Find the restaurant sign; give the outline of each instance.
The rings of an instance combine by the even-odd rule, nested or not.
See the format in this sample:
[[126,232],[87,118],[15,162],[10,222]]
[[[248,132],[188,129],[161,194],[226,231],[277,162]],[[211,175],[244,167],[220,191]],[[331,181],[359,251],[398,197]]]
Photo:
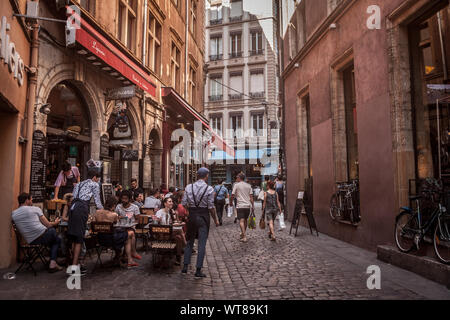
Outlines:
[[17,81],[20,87],[22,86],[24,81],[24,71],[25,65],[20,55],[16,50],[15,43],[12,42],[9,35],[7,35],[7,31],[10,31],[11,27],[9,23],[7,23],[7,19],[4,15],[1,20],[0,29],[0,59],[4,60],[4,63],[8,65],[9,71]]
[[107,91],[106,99],[107,101],[112,100],[123,100],[133,98],[136,94],[135,86],[126,86],[128,87],[123,87],[119,88],[111,89]]

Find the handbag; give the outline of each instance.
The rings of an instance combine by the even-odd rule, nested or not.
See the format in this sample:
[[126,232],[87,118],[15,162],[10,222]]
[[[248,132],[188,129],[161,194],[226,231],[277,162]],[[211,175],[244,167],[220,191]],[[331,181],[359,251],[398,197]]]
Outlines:
[[264,230],[266,225],[265,222],[264,215],[263,215],[260,220],[259,225],[260,229],[263,229]]

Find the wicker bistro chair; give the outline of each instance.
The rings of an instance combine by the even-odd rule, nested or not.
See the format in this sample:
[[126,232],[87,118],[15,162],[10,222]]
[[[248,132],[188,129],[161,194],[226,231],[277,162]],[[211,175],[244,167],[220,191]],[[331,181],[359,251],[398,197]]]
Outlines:
[[161,261],[164,256],[172,258],[171,257],[176,255],[176,243],[173,237],[172,233],[173,229],[171,225],[150,225],[149,229],[150,237],[150,248],[152,253],[153,265],[155,267],[157,266],[159,261]]
[[138,224],[136,225],[135,234],[137,239],[142,239],[143,245],[143,250],[148,251],[149,230],[150,229],[146,228],[149,223],[150,223],[150,217],[147,215],[137,215],[136,217],[135,215]]
[[17,245],[19,252],[18,259],[21,256],[23,256],[22,262],[15,272],[16,274],[26,265],[28,270],[32,270],[35,276],[37,275],[36,271],[33,266],[33,265],[39,257],[44,266],[48,267],[49,261],[44,257],[48,252],[48,248],[43,245],[31,245],[27,243],[20,233],[20,232],[14,222],[12,224],[17,240]]
[[109,222],[97,222],[93,221],[92,223],[91,221],[91,230],[92,232],[91,237],[95,238],[96,245],[95,247],[97,255],[97,260],[94,269],[94,271],[99,263],[101,267],[103,267],[103,263],[101,259],[101,254],[108,249],[112,248],[112,246],[105,246],[101,244],[98,238],[100,234],[108,235],[113,235],[114,233],[113,223]]

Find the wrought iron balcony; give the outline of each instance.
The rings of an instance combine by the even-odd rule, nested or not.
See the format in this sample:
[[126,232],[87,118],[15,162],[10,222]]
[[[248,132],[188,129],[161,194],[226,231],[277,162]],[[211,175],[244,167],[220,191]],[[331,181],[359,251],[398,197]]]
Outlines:
[[260,55],[264,54],[264,49],[257,49],[255,50],[250,50],[250,56],[253,56]]
[[209,101],[222,101],[223,99],[223,95],[213,95],[209,96]]
[[236,93],[238,94],[229,94],[229,100],[238,100],[242,99],[242,96],[244,96],[240,93]]
[[250,96],[253,98],[264,98],[265,96],[265,92],[253,92],[249,94],[251,95]]
[[242,15],[240,16],[231,16],[229,17],[229,21],[232,22],[241,21],[242,19]]
[[216,55],[210,55],[210,61],[215,61],[224,59],[223,58],[223,54],[218,54]]
[[231,58],[235,58],[242,57],[242,51],[238,51],[240,52],[231,52],[230,55]]
[[211,18],[210,23],[211,27],[213,25],[218,25],[222,24],[223,20],[222,18],[220,19],[212,19]]

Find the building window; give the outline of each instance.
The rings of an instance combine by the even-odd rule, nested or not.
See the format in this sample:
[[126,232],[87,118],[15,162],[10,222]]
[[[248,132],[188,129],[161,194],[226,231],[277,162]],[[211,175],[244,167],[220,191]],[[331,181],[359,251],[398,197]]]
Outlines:
[[243,10],[242,5],[242,1],[240,0],[238,1],[233,1],[231,2],[230,17],[230,21],[238,21],[242,20]]
[[260,70],[254,70],[250,72],[250,95],[255,98],[264,98],[265,94],[264,77],[264,72],[261,68]]
[[136,44],[136,35],[137,31],[136,28],[137,6],[137,0],[119,0],[119,6],[118,29],[118,37],[131,51],[135,52]]
[[212,127],[213,133],[214,131],[217,135],[222,136],[222,116],[212,116],[210,119],[211,129]]
[[217,25],[222,23],[222,6],[212,6],[210,10],[210,25]]
[[190,19],[189,28],[190,32],[194,35],[194,37],[196,36],[197,18],[197,5],[196,0],[191,0],[190,11],[191,18]]
[[89,12],[93,15],[95,15],[96,1],[97,0],[79,0],[80,6]]
[[264,136],[264,113],[259,113],[257,114],[253,114],[252,117],[252,135],[257,137]]
[[215,36],[210,38],[210,61],[212,61],[221,60],[223,56],[222,47],[222,37],[220,36]]
[[296,56],[297,52],[297,44],[296,33],[294,28],[291,24],[289,27],[289,55],[290,59],[292,59]]
[[223,100],[223,96],[222,89],[223,88],[222,83],[222,76],[211,76],[210,79],[210,93],[209,100],[212,101],[218,101]]
[[231,54],[230,52],[231,57],[240,57],[242,56],[241,37],[241,33],[235,33],[230,35],[230,42]]
[[161,76],[160,72],[161,68],[161,26],[155,17],[149,12],[149,17],[147,33],[147,47],[148,45],[147,54],[147,60],[146,62],[148,67],[152,70],[158,75]]
[[172,41],[171,56],[171,84],[174,89],[178,92],[179,92],[180,86],[180,65],[181,53],[178,47]]
[[250,55],[259,55],[263,53],[262,35],[262,31],[252,31],[251,34],[251,44]]
[[190,65],[189,71],[189,75],[188,94],[188,100],[191,105],[194,106],[196,101],[195,102],[196,88],[196,73],[195,69],[191,66]]
[[231,129],[233,130],[233,133],[235,137],[239,138],[243,137],[242,117],[242,116],[243,115],[232,115],[234,116],[230,116]]
[[356,100],[355,85],[354,68],[353,65],[342,71],[344,86],[345,113],[346,123],[346,132],[347,154],[347,175],[350,180],[358,179],[359,174],[358,165],[359,167],[358,158],[358,145],[357,122]]
[[307,91],[306,93],[301,96],[297,97],[297,149],[302,151],[298,153],[299,175],[299,186],[301,190],[305,190],[307,184],[306,180],[312,177],[312,157],[311,132],[310,109],[310,97]]
[[229,99],[232,100],[237,100],[242,99],[242,91],[243,85],[242,72],[232,72],[230,73],[229,82],[229,87],[230,85],[229,94]]

